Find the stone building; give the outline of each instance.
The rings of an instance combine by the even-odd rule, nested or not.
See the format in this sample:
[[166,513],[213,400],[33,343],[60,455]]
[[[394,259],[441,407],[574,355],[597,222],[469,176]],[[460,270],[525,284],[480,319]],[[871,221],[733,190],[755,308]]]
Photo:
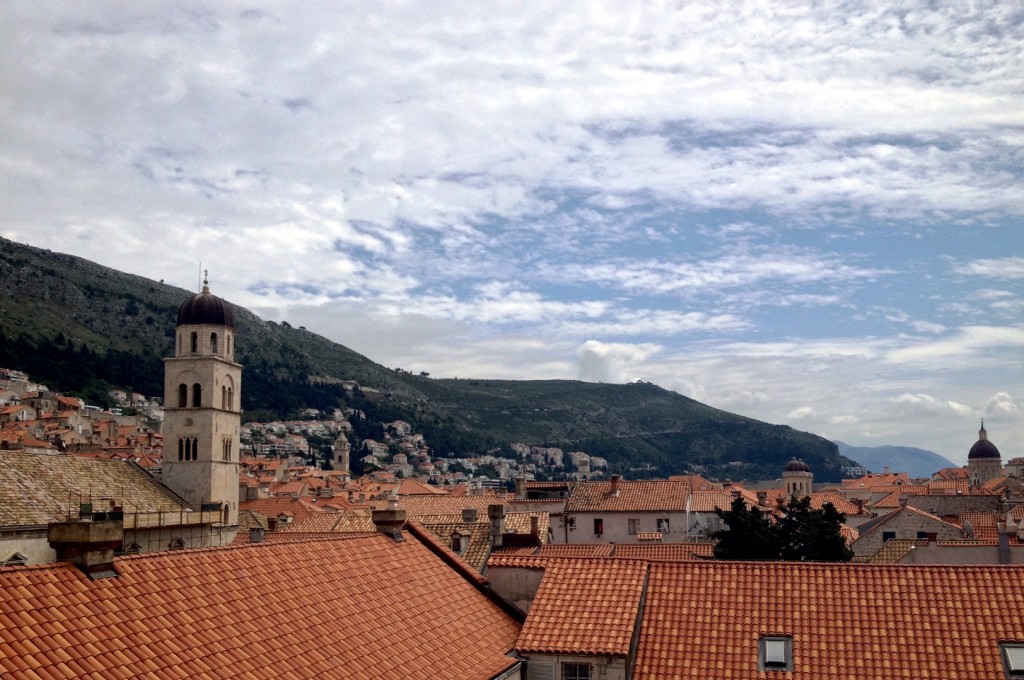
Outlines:
[[982,420],[978,440],[971,448],[968,455],[968,473],[971,485],[976,487],[981,486],[990,480],[1001,476],[1001,455],[998,449],[987,437],[987,433]]
[[202,291],[186,300],[179,308],[176,327],[175,355],[165,359],[165,393],[164,448],[162,478],[166,485],[191,504],[203,510],[221,512],[224,524],[229,526],[238,524],[238,487],[240,454],[241,384],[241,366],[234,361],[234,325],[232,312],[224,301],[210,293],[208,284],[205,280]]

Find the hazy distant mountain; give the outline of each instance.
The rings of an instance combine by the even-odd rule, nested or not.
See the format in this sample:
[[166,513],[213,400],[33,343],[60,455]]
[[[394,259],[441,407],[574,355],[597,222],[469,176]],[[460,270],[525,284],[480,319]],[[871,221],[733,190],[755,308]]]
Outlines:
[[887,465],[891,472],[906,472],[912,477],[929,477],[935,472],[943,468],[957,466],[944,457],[931,451],[913,447],[897,446],[890,445],[871,447],[852,446],[836,440],[840,454],[859,463],[873,472],[881,473]]
[[[402,418],[423,434],[436,455],[452,456],[503,450],[511,441],[579,450],[607,459],[612,470],[637,478],[699,471],[708,476],[744,480],[777,477],[790,458],[800,458],[813,468],[817,481],[837,481],[850,461],[840,456],[835,445],[819,436],[721,411],[650,383],[620,385],[561,380],[536,381],[441,379],[386,368],[368,358],[305,329],[264,320],[234,305],[238,361],[244,366],[242,400],[246,416],[254,420],[289,416],[306,407],[329,410],[343,406],[359,409],[366,417],[353,424],[356,438],[381,438],[381,424]],[[171,354],[177,307],[191,292],[101,266],[84,259],[0,240],[0,366],[22,370],[56,389],[75,392],[88,399],[102,399],[113,384],[156,396],[162,391],[162,358]],[[363,390],[346,390],[345,381],[356,381]]]

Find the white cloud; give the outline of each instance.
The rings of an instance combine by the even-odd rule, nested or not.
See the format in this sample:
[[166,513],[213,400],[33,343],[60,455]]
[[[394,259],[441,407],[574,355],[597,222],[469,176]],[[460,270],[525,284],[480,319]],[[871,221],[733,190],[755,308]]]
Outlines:
[[578,376],[581,380],[593,382],[608,382],[623,383],[642,378],[642,374],[638,374],[638,367],[660,351],[661,347],[655,344],[646,344],[636,345],[621,343],[607,343],[589,340],[579,347]]
[[788,418],[792,420],[800,420],[814,416],[816,413],[814,408],[807,406],[803,406],[792,410],[788,413]]

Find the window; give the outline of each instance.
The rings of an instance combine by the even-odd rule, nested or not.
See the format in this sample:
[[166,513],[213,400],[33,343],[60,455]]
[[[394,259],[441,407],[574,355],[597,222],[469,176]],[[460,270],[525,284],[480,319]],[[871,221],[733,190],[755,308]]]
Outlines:
[[178,460],[179,462],[184,460],[185,446],[185,442],[183,438],[179,438],[178,443]]
[[562,663],[562,680],[591,680],[592,676],[591,671],[591,665],[584,663]]
[[918,531],[917,534],[917,539],[927,539],[928,537],[928,533],[924,531]]
[[192,388],[192,407],[200,407],[202,399],[201,398],[201,393],[202,389],[200,383],[195,383]]
[[226,354],[230,356],[231,352],[231,336],[227,334],[226,339]]
[[603,535],[603,519],[599,518],[596,518],[593,520],[594,532],[595,535]]
[[639,519],[634,519],[630,518],[632,519],[628,519],[628,535],[636,535],[639,531]]
[[657,532],[665,534],[669,533],[669,518],[658,518],[657,521]]
[[227,386],[222,386],[222,391],[221,408],[226,410],[228,407]]
[[190,345],[192,354],[198,352],[198,332],[192,331],[190,338]]
[[179,408],[183,408],[187,407],[188,391],[187,385],[181,383],[178,388],[178,404]]
[[575,530],[576,528],[576,518],[572,517],[570,517],[567,521],[567,525],[570,530]]
[[883,543],[896,538],[896,532],[892,531],[884,531],[882,535]]
[[792,655],[792,636],[762,636],[759,641],[758,665],[760,671],[781,671],[785,672],[793,670]]
[[210,340],[210,349],[211,353],[218,353],[218,340],[217,333],[213,332],[215,333],[211,333]]
[[1001,643],[1000,645],[1005,675],[1009,679],[1024,678],[1024,643]]

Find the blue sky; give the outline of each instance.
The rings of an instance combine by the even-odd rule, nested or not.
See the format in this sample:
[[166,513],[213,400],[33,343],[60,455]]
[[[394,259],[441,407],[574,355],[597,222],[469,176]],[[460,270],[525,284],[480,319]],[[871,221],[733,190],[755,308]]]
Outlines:
[[1006,459],[1024,454],[1022,284],[1024,280],[1024,8],[1013,2],[950,6],[841,2],[812,6],[752,3],[209,3],[6,3],[0,27],[0,235],[193,289],[206,267],[215,292],[272,320],[306,326],[383,364],[438,376],[650,381],[717,407],[854,444],[920,446],[963,463],[981,418]]

